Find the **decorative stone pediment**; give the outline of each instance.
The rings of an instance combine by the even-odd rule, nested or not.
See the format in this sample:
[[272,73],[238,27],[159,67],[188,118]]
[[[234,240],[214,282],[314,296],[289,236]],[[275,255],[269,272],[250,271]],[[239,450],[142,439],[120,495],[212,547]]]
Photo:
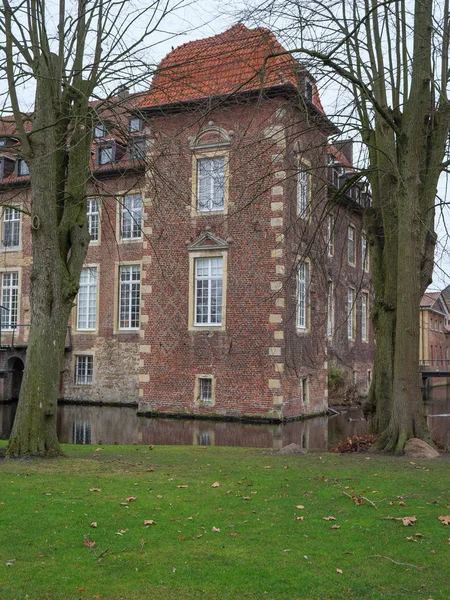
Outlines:
[[231,143],[231,132],[228,132],[222,128],[214,125],[209,125],[209,126],[201,130],[196,136],[189,139],[191,150],[203,150],[213,148],[228,147]]
[[206,231],[201,235],[193,242],[187,245],[187,251],[221,250],[228,250],[230,247],[231,239],[224,240],[217,236],[216,236],[209,231]]

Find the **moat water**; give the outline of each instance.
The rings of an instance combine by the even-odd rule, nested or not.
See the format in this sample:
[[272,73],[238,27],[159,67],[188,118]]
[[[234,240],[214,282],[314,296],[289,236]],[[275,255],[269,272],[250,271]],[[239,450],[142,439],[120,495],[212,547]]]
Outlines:
[[[361,409],[343,410],[339,415],[325,416],[279,424],[254,424],[228,421],[224,422],[195,419],[152,418],[136,416],[136,408],[124,407],[105,407],[65,404],[58,407],[58,433],[61,443],[102,444],[128,444],[205,445],[280,448],[293,442],[307,449],[325,450],[336,445],[341,440],[349,436],[365,434],[367,427]],[[434,388],[424,398],[428,421],[433,439],[450,450],[450,386]],[[0,439],[8,439],[11,430],[16,410],[16,403],[0,404]]]

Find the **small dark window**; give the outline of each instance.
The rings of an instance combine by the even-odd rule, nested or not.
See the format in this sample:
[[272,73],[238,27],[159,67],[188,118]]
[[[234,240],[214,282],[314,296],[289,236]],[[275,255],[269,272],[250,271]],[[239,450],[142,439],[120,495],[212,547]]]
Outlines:
[[200,401],[207,403],[212,401],[212,379],[208,378],[199,378],[200,396]]
[[132,117],[134,118],[130,118],[128,124],[128,128],[130,133],[136,133],[141,131],[142,126],[142,122],[140,118]]
[[29,168],[25,161],[22,159],[18,159],[17,166],[17,175],[20,176],[25,176],[29,175]]
[[305,96],[306,100],[312,103],[313,102],[313,98],[314,90],[312,81],[307,78],[305,80]]
[[309,399],[309,384],[308,377],[302,377],[301,380],[301,399],[303,404],[307,404]]
[[104,125],[102,123],[98,123],[94,128],[94,137],[97,138],[101,138],[105,137],[106,133],[106,129]]
[[145,139],[138,139],[130,140],[129,152],[130,160],[145,160]]

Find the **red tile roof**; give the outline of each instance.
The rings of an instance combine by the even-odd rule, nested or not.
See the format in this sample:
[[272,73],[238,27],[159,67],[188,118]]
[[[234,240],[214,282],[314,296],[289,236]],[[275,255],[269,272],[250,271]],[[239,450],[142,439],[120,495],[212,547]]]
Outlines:
[[441,294],[442,293],[438,291],[436,292],[426,292],[423,296],[420,302],[420,307],[432,307]]
[[[138,103],[139,108],[197,100],[210,97],[227,95],[242,91],[256,90],[289,84],[297,88],[301,79],[307,72],[283,47],[269,30],[263,28],[249,29],[241,24],[237,24],[219,35],[186,43],[173,50],[161,61],[153,78],[150,91],[142,96]],[[314,105],[323,112],[316,86],[311,78],[314,89]],[[284,53],[278,56],[270,55]]]

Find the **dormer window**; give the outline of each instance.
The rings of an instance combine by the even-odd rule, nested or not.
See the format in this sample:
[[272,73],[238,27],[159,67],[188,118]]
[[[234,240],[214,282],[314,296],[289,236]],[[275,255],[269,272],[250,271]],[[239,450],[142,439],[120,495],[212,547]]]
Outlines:
[[7,156],[3,155],[4,156],[0,156],[0,179],[3,179],[10,176],[14,172],[15,168],[15,160]]
[[97,138],[104,138],[107,132],[105,127],[104,124],[100,123],[98,123],[94,128],[94,137]]
[[129,133],[138,133],[141,131],[142,127],[142,121],[140,118],[134,117],[129,119],[128,124],[128,129]]
[[113,161],[114,149],[112,145],[107,145],[103,146],[98,147],[98,164],[100,165],[104,165],[112,162]]
[[310,79],[306,77],[304,83],[304,93],[305,99],[309,102],[313,103],[314,88],[313,83]]
[[19,177],[24,176],[28,176],[29,174],[29,168],[26,162],[22,159],[18,159],[17,164],[17,174]]
[[0,147],[2,147],[6,145],[6,140],[3,138],[4,139],[0,138]]

